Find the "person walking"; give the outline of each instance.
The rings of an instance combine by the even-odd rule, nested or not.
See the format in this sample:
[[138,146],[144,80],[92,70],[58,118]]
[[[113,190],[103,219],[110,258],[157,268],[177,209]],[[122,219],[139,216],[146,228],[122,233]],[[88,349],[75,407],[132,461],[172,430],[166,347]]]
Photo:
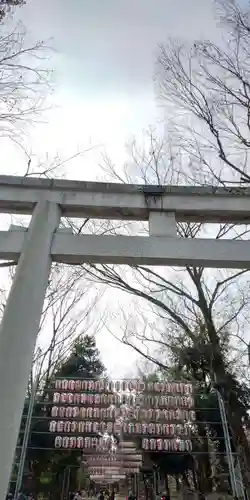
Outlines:
[[103,491],[100,491],[100,494],[98,500],[105,500],[104,493]]
[[26,500],[26,496],[21,492],[19,492],[17,498],[17,500]]
[[82,496],[80,491],[77,491],[74,497],[74,500],[82,500]]

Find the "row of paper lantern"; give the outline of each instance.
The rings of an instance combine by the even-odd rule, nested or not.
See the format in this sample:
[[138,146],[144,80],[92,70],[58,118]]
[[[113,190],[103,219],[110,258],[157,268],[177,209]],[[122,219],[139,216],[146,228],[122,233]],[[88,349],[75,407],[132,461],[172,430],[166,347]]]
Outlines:
[[53,392],[53,403],[56,404],[89,405],[127,405],[132,407],[141,406],[148,406],[168,408],[190,408],[194,406],[194,401],[192,396],[148,396],[146,395],[139,398],[135,398],[129,395],[109,394],[96,394],[65,392]]
[[178,438],[174,439],[166,439],[144,438],[142,441],[142,448],[143,450],[154,451],[161,451],[188,452],[192,451],[192,441],[190,440],[183,440]]
[[[157,439],[152,438],[148,439],[142,439],[142,449],[148,451],[173,451],[188,452],[192,451],[192,440],[182,440],[178,438],[174,439]],[[85,438],[81,436],[75,437],[68,436],[62,437],[56,435],[54,443],[55,448],[59,448],[72,449],[76,448],[81,449],[97,449],[97,450],[101,448],[105,449],[105,439],[102,444],[100,439],[87,437]],[[137,456],[131,456],[131,460],[135,459],[136,461]],[[138,461],[140,459],[140,455],[138,455]]]
[[[108,463],[108,464],[117,463],[121,463],[117,458],[115,453],[114,456],[110,457],[109,455],[97,455],[96,453],[93,455],[89,455],[87,456],[87,460],[88,464],[92,464],[93,462],[97,463],[99,462],[103,464]],[[137,449],[133,447],[133,452],[134,450],[136,454],[137,453]],[[126,454],[125,453],[124,458],[126,458]],[[120,449],[119,447],[118,450]]]
[[[127,468],[133,468],[138,467],[140,466],[142,462],[142,457],[139,462],[132,461],[128,461],[125,455],[123,460],[120,459],[116,460],[112,460],[108,459],[108,456],[104,457],[99,457],[97,460],[94,455],[94,457],[88,457],[87,460],[88,468],[95,467],[102,467],[106,468],[107,467],[111,467],[122,468],[120,467]],[[90,459],[93,458],[92,460]]]
[[131,392],[140,393],[145,391],[150,392],[174,394],[193,394],[193,387],[191,383],[177,382],[148,382],[134,379],[126,380],[108,381],[104,379],[100,380],[81,380],[57,379],[55,382],[55,388],[59,390],[81,391],[102,392]]
[[[109,455],[107,454],[96,459],[96,454],[94,454],[94,455],[90,457],[91,456],[86,457],[86,462],[88,465],[88,467],[117,467],[137,467],[141,465],[142,461],[142,457],[140,454],[138,461],[127,459],[127,456],[125,455],[120,454],[119,458],[112,460],[109,459]],[[137,455],[138,457],[138,453],[137,451]]]
[[125,480],[126,476],[125,474],[116,474],[118,475],[113,475],[109,477],[108,476],[100,475],[101,476],[95,475],[90,475],[90,479],[94,481],[95,482],[103,484],[110,484],[121,481],[121,480]]
[[113,469],[98,467],[90,467],[92,468],[88,468],[88,472],[92,475],[105,475],[109,476],[115,474],[134,474],[139,472],[141,468],[137,467],[132,467],[124,469],[125,468],[111,468]]
[[146,409],[120,408],[106,408],[69,406],[53,406],[51,409],[51,416],[55,418],[58,417],[74,418],[79,417],[83,419],[88,418],[88,419],[95,418],[103,420],[106,419],[115,419],[120,417],[131,418],[141,421],[144,420],[156,421],[161,420],[168,421],[172,421],[176,420],[181,421],[194,422],[196,418],[195,412],[192,410],[175,409],[172,410],[152,408]]
[[142,455],[138,455],[138,452],[133,442],[133,447],[124,447],[120,442],[114,453],[108,453],[104,451],[88,455],[84,454],[83,460],[90,466],[122,466],[127,467],[133,466],[133,467],[137,466],[141,466],[142,460]]
[[182,435],[189,436],[193,433],[193,427],[188,424],[179,424],[139,423],[132,423],[100,422],[78,421],[58,421],[54,420],[49,422],[49,431],[55,433],[62,433],[66,432],[79,433],[102,433],[117,434],[121,432],[125,434],[136,435],[145,434],[161,436],[161,435],[168,436]]

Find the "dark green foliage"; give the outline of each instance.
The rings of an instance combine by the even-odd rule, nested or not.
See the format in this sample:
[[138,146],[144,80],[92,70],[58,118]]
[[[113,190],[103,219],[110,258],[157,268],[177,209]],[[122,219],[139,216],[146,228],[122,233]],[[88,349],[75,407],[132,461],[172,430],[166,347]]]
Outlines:
[[69,377],[92,378],[97,378],[104,374],[105,368],[103,364],[100,359],[100,355],[99,351],[96,346],[95,338],[91,336],[87,335],[81,339],[76,341],[74,345],[71,353],[66,361],[61,366],[57,371],[55,375],[58,377]]

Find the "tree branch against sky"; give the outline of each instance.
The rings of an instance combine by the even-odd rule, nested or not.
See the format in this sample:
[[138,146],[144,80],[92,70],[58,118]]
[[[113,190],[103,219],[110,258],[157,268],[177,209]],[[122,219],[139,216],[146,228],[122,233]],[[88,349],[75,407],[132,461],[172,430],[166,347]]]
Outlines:
[[249,80],[250,12],[249,2],[241,5],[233,0],[217,2],[217,13],[222,35],[221,44],[216,44],[209,40],[199,40],[190,45],[184,42],[180,44],[174,40],[160,46],[155,79],[157,92],[160,100],[170,112],[174,110],[173,122],[176,128],[181,147],[187,152],[196,168],[196,174],[192,180],[199,183],[199,174],[202,170],[202,176],[206,183],[250,182],[249,161],[250,133],[250,87]]
[[51,77],[52,73],[48,68],[48,49],[43,41],[38,41],[33,44],[28,43],[27,33],[25,28],[20,22],[10,32],[5,28],[0,36],[0,138],[8,137],[17,143],[22,144],[23,135],[27,129],[27,126],[31,126],[38,121],[46,106],[46,100],[49,94],[52,90],[51,83]]
[[42,383],[46,385],[46,381],[50,379],[57,366],[64,360],[77,338],[82,337],[89,332],[96,334],[103,319],[101,311],[97,313],[97,305],[101,300],[103,291],[94,286],[90,287],[85,270],[81,270],[79,276],[79,269],[75,268],[67,268],[67,266],[60,266],[56,264],[52,268],[40,326],[40,333],[38,337],[36,349],[39,351],[39,359],[36,359],[35,365],[39,362]]

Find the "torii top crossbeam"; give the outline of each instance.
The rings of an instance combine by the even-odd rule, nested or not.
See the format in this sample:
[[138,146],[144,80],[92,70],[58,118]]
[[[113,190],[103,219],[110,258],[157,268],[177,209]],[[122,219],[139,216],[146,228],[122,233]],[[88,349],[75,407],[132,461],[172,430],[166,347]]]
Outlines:
[[250,187],[206,187],[141,185],[91,182],[11,176],[0,176],[0,212],[27,214],[32,213],[35,203],[42,198],[60,205],[63,215],[75,217],[86,217],[106,219],[148,220],[150,211],[174,212],[176,221],[214,222],[234,222],[239,223],[250,222]]

